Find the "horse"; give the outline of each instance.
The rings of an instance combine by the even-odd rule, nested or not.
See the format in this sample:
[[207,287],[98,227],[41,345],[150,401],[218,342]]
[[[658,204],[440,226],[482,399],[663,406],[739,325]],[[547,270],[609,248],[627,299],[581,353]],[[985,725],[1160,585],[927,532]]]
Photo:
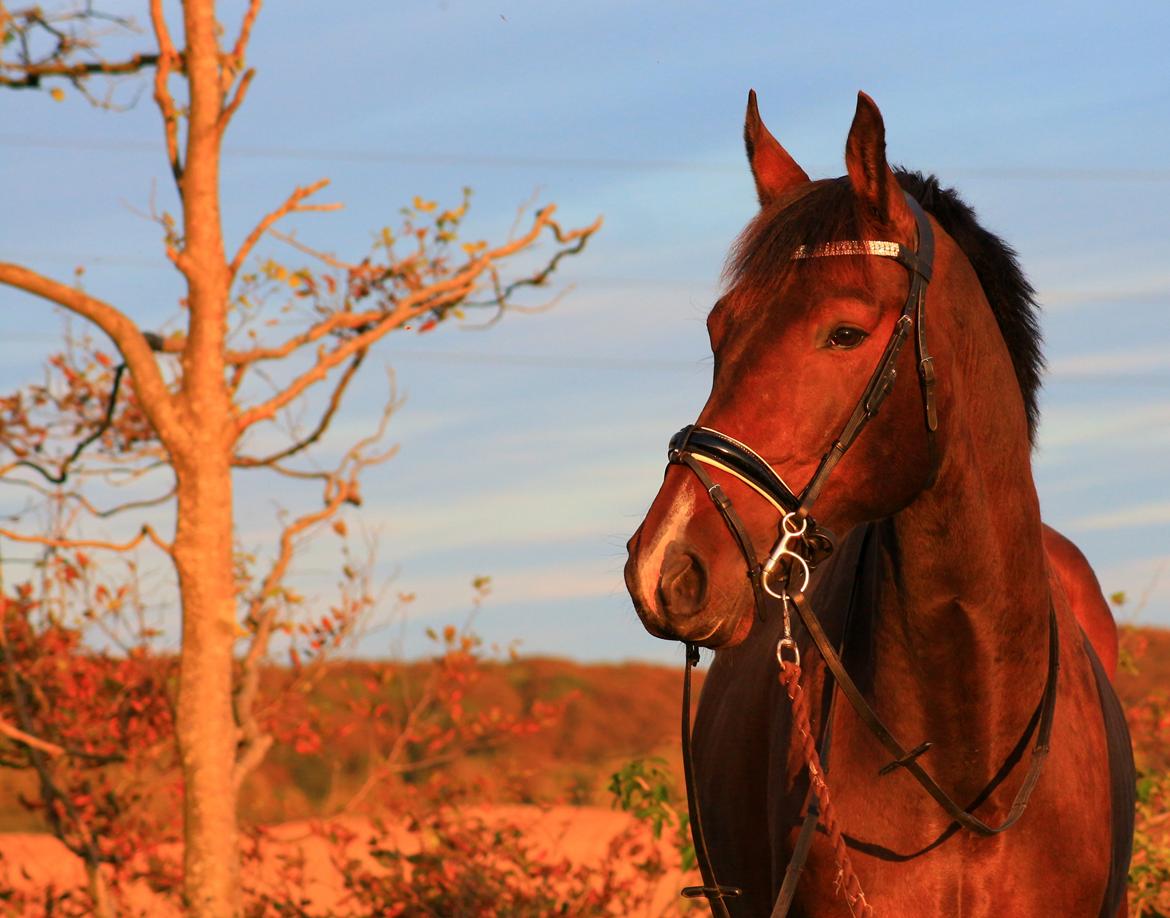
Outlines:
[[625,578],[636,612],[651,635],[688,644],[688,676],[699,647],[714,649],[691,736],[692,824],[707,896],[713,915],[1124,916],[1125,884],[1133,831],[1134,775],[1130,742],[1109,675],[1116,664],[1116,632],[1094,575],[1074,545],[1043,524],[1030,465],[1043,361],[1035,297],[1010,247],[984,228],[953,188],[887,163],[885,124],[874,101],[861,92],[845,146],[846,176],[814,182],[764,126],[752,91],[743,135],[761,209],[731,249],[723,294],[706,320],[714,361],[711,392],[697,419],[672,439],[663,484],[629,544]]

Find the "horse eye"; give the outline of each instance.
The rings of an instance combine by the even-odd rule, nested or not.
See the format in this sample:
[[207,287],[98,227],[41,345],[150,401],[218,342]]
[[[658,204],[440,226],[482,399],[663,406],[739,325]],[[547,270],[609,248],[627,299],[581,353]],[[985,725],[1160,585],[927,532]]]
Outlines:
[[867,333],[855,327],[847,326],[840,326],[832,332],[827,342],[831,348],[845,350],[856,348],[868,337]]

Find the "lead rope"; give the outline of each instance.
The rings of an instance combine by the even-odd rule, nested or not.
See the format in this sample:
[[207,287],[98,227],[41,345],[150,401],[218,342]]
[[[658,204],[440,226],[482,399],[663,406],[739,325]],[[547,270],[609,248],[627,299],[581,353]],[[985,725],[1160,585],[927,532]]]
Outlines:
[[791,634],[789,601],[786,591],[783,595],[784,636],[777,645],[777,658],[780,667],[779,680],[784,687],[792,706],[793,723],[796,728],[812,787],[820,808],[819,822],[824,825],[833,849],[837,868],[836,891],[843,895],[851,914],[857,918],[873,918],[875,912],[868,902],[853,867],[824,775],[824,769],[814,741],[807,699],[800,683],[801,671],[799,651]]

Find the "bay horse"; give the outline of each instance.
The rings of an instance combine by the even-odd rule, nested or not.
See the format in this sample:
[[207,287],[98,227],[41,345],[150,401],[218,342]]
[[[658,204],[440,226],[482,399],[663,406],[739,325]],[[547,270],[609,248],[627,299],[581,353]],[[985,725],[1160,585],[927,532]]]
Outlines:
[[707,320],[714,361],[712,390],[697,419],[673,438],[663,485],[630,543],[625,579],[638,615],[651,635],[687,643],[688,677],[699,646],[716,649],[694,723],[691,797],[704,888],[714,915],[1124,916],[1126,874],[1132,844],[1134,777],[1129,737],[1105,669],[1116,663],[1116,633],[1090,568],[1072,544],[1042,524],[1030,463],[1043,361],[1034,296],[1010,248],[983,227],[955,191],[887,163],[884,122],[876,105],[862,92],[845,146],[847,176],[814,182],[762,124],[752,92],[745,127],[747,152],[761,207],[728,258],[726,290]]

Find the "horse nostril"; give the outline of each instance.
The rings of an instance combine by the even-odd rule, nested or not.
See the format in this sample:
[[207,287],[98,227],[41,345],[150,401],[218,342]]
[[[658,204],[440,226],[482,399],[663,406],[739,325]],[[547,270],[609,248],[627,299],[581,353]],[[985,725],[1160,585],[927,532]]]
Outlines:
[[676,616],[690,616],[704,607],[706,596],[706,573],[698,556],[676,541],[669,544],[665,552],[657,591],[660,604],[668,614]]

